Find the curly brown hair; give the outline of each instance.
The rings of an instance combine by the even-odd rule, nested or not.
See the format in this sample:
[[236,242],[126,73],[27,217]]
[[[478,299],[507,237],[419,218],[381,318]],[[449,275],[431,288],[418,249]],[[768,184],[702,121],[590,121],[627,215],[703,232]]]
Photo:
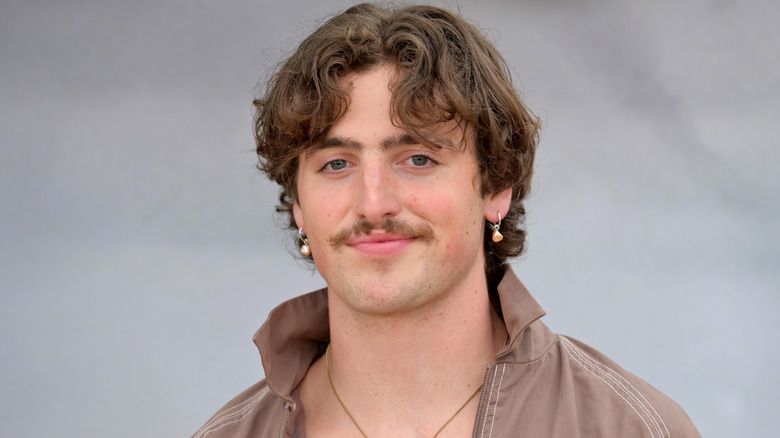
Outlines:
[[510,208],[501,223],[502,241],[494,244],[487,222],[484,239],[486,272],[491,283],[503,274],[506,260],[523,253],[526,233],[523,227],[526,212],[523,203],[530,189],[534,155],[538,138],[539,120],[526,107],[513,85],[506,63],[490,41],[476,28],[458,15],[444,9],[430,6],[381,7],[371,4],[359,4],[328,20],[305,39],[269,80],[262,96],[254,101],[256,112],[254,127],[260,169],[281,186],[277,211],[288,216],[289,228],[296,229],[291,207],[297,198],[296,178],[300,154],[321,141],[335,122],[344,114],[349,104],[349,90],[345,90],[340,80],[346,75],[366,71],[380,64],[394,65],[401,73],[392,90],[393,112],[400,125],[421,141],[425,140],[424,131],[435,124],[454,119],[465,123],[474,133],[482,196],[487,196],[511,187],[513,197]]

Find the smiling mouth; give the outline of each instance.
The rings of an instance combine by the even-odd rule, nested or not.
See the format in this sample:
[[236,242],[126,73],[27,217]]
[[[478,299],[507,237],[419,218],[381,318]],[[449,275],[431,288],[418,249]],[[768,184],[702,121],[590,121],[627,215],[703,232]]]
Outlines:
[[417,239],[415,237],[401,236],[396,235],[390,236],[379,234],[373,234],[371,235],[358,237],[347,242],[346,245],[366,255],[374,257],[389,256],[397,254]]
[[387,218],[380,224],[372,224],[364,220],[359,221],[330,237],[329,242],[332,247],[336,249],[346,245],[357,249],[366,248],[383,248],[404,247],[416,240],[429,243],[435,239],[433,231],[428,224],[412,224],[407,221],[395,218]]
[[389,243],[401,240],[413,240],[415,237],[407,235],[402,235],[380,231],[376,232],[373,232],[369,234],[356,236],[347,240],[346,245],[350,246],[354,246],[362,244],[382,244]]

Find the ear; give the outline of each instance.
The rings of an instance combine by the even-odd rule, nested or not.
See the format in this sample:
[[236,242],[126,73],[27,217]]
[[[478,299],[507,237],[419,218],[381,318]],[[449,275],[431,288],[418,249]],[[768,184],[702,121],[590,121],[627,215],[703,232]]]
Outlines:
[[300,207],[297,201],[296,200],[293,204],[293,214],[295,222],[298,228],[303,228],[304,224],[303,217]]
[[493,222],[498,222],[500,213],[501,218],[505,217],[510,207],[512,196],[512,190],[511,187],[488,196],[484,212],[486,220]]

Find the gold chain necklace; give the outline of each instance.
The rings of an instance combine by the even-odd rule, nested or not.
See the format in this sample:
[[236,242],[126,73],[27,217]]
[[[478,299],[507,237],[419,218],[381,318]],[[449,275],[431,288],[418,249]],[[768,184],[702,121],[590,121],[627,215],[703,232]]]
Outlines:
[[[360,427],[340,397],[333,382],[331,373],[329,356],[330,344],[328,344],[325,354],[326,366],[329,381],[331,388],[339,403],[352,422],[364,438],[368,438],[365,432]],[[456,412],[442,425],[434,435],[433,438],[436,438],[439,434],[468,404],[481,390],[483,385],[480,385],[476,390]]]

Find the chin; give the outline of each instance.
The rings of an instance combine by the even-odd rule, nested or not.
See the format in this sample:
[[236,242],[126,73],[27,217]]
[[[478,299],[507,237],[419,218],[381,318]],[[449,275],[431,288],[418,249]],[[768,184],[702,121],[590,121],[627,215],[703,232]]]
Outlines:
[[385,276],[367,276],[365,272],[361,272],[361,281],[353,281],[338,294],[347,306],[358,312],[373,315],[389,315],[407,313],[411,313],[424,307],[429,302],[437,299],[435,284],[431,282],[432,278],[427,276],[420,277],[406,272],[403,279],[396,279]]

